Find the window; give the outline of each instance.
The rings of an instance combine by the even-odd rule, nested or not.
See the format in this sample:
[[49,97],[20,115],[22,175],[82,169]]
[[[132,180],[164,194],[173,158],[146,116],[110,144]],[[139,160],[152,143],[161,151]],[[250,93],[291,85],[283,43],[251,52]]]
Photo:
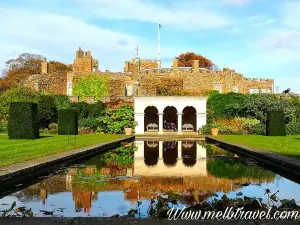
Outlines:
[[128,96],[132,96],[133,94],[133,88],[132,84],[126,84],[125,89],[125,95]]
[[68,96],[72,96],[72,82],[67,82],[67,94]]
[[240,92],[239,91],[238,87],[233,87],[232,91],[236,93]]
[[250,94],[254,94],[259,93],[259,89],[250,89],[249,92]]
[[214,90],[219,91],[217,92],[222,93],[222,90],[221,85],[220,85],[216,83],[214,83]]

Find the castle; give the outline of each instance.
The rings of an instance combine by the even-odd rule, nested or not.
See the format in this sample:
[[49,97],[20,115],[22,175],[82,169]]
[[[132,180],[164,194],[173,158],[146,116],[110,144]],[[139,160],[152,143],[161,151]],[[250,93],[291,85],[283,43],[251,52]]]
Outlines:
[[[99,61],[94,59],[90,51],[84,52],[80,47],[76,52],[76,57],[73,63],[73,71],[64,76],[59,76],[59,74],[50,74],[48,70],[48,65],[47,61],[42,62],[42,73],[37,75],[32,75],[26,83],[26,86],[39,90],[47,91],[53,94],[61,94],[69,96],[74,101],[80,100],[77,96],[73,96],[73,87],[77,80],[84,76],[88,76],[89,74],[108,75],[110,82],[110,91],[111,95],[127,99],[133,96],[154,96],[159,95],[158,91],[161,87],[166,88],[175,88],[189,92],[201,93],[213,90],[217,90],[221,93],[233,92],[244,93],[274,93],[274,79],[269,79],[247,78],[231,69],[225,68],[222,70],[210,70],[199,67],[199,61],[194,59],[192,67],[178,67],[178,61],[175,57],[172,68],[159,68],[158,60],[143,60],[138,57],[129,61],[125,61],[124,72],[111,72],[107,71],[103,72],[99,72]],[[93,96],[87,96],[84,100],[94,102]]]

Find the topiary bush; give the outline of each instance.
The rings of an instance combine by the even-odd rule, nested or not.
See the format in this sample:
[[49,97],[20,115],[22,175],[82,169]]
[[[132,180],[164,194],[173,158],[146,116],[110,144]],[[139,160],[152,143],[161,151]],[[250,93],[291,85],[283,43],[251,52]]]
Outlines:
[[266,133],[267,136],[286,136],[286,130],[284,112],[282,111],[269,111],[267,114]]
[[78,117],[77,112],[76,110],[68,109],[63,109],[58,111],[58,134],[61,135],[77,135],[78,133]]
[[300,122],[292,122],[286,125],[286,131],[287,135],[300,135]]
[[11,103],[10,105],[8,121],[8,133],[9,139],[37,139],[39,138],[39,134],[38,111],[38,107],[36,103],[24,102],[17,102],[15,103]]

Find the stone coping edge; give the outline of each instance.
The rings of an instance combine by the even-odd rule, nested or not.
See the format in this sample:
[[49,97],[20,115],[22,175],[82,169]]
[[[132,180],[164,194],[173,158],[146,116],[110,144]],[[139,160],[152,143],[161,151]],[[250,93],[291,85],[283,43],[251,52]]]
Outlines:
[[[25,175],[32,172],[38,171],[38,170],[46,167],[55,165],[60,164],[67,161],[73,161],[93,155],[96,153],[98,153],[120,146],[122,142],[130,142],[134,140],[135,138],[134,136],[130,136],[125,138],[119,139],[113,141],[101,143],[96,145],[84,147],[85,148],[74,149],[70,151],[79,151],[75,153],[71,153],[68,155],[60,157],[55,157],[56,154],[61,154],[59,153],[45,156],[45,157],[49,157],[53,156],[53,159],[48,160],[50,161],[43,162],[33,165],[26,167],[21,168],[13,172],[7,173],[3,175],[0,175],[0,180],[5,181],[7,179],[19,176]],[[61,152],[63,153],[67,153],[67,151],[65,152]],[[32,160],[28,160],[28,162],[30,161]],[[6,168],[4,167],[0,169]]]
[[215,138],[209,137],[205,137],[206,142],[214,144],[228,150],[232,150],[248,156],[258,161],[274,167],[274,166],[278,168],[280,167],[280,170],[295,174],[296,176],[300,176],[300,160],[298,160],[284,156],[279,155],[268,151],[264,151],[250,147],[243,146],[235,144]]

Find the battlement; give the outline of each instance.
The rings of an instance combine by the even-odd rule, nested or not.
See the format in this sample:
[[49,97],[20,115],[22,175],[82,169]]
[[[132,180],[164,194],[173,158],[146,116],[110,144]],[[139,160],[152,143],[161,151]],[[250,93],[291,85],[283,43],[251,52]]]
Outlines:
[[83,51],[80,46],[79,48],[76,52],[76,59],[83,58],[92,58],[91,53],[91,51]]

